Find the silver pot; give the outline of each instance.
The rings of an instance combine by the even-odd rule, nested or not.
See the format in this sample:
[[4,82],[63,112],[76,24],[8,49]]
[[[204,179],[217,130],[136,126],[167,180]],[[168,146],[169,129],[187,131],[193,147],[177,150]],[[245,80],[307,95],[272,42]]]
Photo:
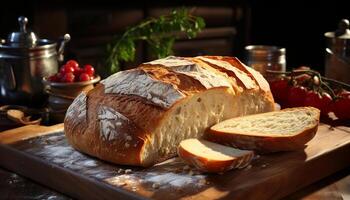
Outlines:
[[63,61],[63,52],[65,44],[70,40],[69,34],[65,34],[59,41],[53,41],[45,39],[38,39],[34,32],[27,31],[26,26],[28,19],[24,17],[19,17],[18,21],[20,25],[20,31],[11,33],[6,40],[1,40],[0,49],[0,103],[5,104],[19,104],[24,105],[39,106],[43,104],[45,100],[45,96],[43,88],[42,78],[56,73],[58,70],[59,61]]
[[326,40],[327,44],[326,50],[325,69],[325,75],[330,78],[350,84],[350,38],[349,21],[345,19],[340,21],[337,30],[333,32],[329,32],[325,33]]

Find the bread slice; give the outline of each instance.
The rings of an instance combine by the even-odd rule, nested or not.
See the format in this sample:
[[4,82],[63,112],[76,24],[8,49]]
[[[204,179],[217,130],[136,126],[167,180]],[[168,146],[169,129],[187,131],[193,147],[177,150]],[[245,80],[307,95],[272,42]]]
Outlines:
[[178,148],[178,154],[184,161],[190,165],[194,166],[201,171],[205,172],[218,173],[230,170],[236,168],[240,168],[244,167],[248,165],[252,159],[254,155],[253,151],[245,150],[241,150],[211,142],[204,140],[191,138],[193,139],[189,139],[183,140],[180,144]]
[[299,107],[297,108],[291,108],[278,111],[251,115],[229,119],[215,125],[208,130],[206,134],[206,138],[211,141],[242,149],[255,150],[264,153],[271,152],[295,150],[304,148],[305,144],[313,138],[317,131],[319,121],[320,113],[318,109],[311,107]]

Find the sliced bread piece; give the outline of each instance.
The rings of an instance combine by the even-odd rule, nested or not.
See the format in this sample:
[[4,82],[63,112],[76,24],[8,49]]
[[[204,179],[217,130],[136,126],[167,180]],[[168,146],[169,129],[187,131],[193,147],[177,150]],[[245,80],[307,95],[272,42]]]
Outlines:
[[242,149],[255,150],[262,153],[295,150],[304,148],[305,144],[313,138],[317,131],[319,121],[320,113],[318,109],[311,107],[300,107],[296,108],[291,108],[273,112],[251,115],[229,119],[212,126],[207,132],[205,136],[208,140],[222,144]]
[[230,170],[236,168],[240,168],[244,167],[248,165],[252,159],[254,155],[253,151],[241,150],[200,139],[186,139],[181,142],[178,148],[178,153],[179,157],[183,159],[188,164],[196,167],[201,171],[205,172],[218,173]]

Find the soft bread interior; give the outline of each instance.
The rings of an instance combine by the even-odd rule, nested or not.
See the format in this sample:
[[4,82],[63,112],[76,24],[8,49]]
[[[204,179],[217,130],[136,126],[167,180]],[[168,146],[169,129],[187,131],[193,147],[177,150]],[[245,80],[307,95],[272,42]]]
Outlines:
[[235,118],[224,121],[212,127],[211,130],[219,132],[224,132],[230,134],[254,135],[271,136],[277,136],[281,137],[286,136],[292,136],[298,134],[303,131],[318,125],[319,113],[317,109],[310,107],[306,107],[304,108],[286,109],[281,111],[259,114]]
[[239,115],[235,109],[237,102],[233,90],[229,88],[216,88],[214,89],[207,90],[188,97],[173,105],[167,113],[165,117],[161,120],[160,124],[151,136],[144,147],[142,154],[142,160],[146,163],[151,162],[158,158],[162,158],[164,159],[175,156],[179,144],[182,140],[190,138],[199,138],[203,136],[205,129],[221,121]]
[[185,140],[180,143],[180,147],[185,150],[196,156],[205,158],[209,160],[225,161],[234,159],[238,157],[240,157],[246,154],[250,154],[252,152],[250,151],[244,150],[240,150],[235,148],[229,147],[215,143],[204,140],[192,139],[188,139],[186,140]]
[[142,161],[147,164],[160,158],[165,159],[170,158],[176,155],[177,148],[181,141],[190,138],[201,138],[203,135],[206,129],[224,120],[234,117],[255,113],[271,111],[273,108],[269,109],[270,107],[265,105],[260,98],[254,97],[251,92],[247,91],[239,95],[234,95],[234,91],[230,88],[215,88],[204,91],[188,97],[174,104],[151,135],[150,138],[145,145],[141,155]]

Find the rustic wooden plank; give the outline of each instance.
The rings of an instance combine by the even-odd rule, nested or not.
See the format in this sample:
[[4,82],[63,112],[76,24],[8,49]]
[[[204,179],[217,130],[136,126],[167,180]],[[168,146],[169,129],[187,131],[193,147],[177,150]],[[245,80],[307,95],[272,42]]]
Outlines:
[[[202,199],[279,199],[340,170],[350,166],[350,150],[350,135],[346,127],[332,128],[328,125],[321,124],[316,136],[303,151],[287,152],[264,155],[253,161],[250,167],[238,170],[233,170],[222,175],[200,175],[207,183],[199,187],[191,187],[200,181],[196,176],[180,172],[186,166],[180,161],[173,161],[147,169],[133,168],[131,172],[127,174],[115,173],[121,169],[125,170],[130,167],[109,164],[77,152],[68,145],[62,133],[42,136],[11,144],[7,146],[1,144],[0,151],[1,165],[6,168],[12,170],[74,197],[83,199],[87,198],[114,199],[121,194],[120,198],[141,198],[140,196],[147,198],[162,199]],[[180,180],[166,180],[168,181],[179,181],[170,183],[162,183],[159,189],[153,187],[152,182],[146,181],[173,176],[190,183],[177,184]],[[83,164],[93,162],[93,166]],[[135,186],[135,191],[131,189]],[[136,195],[132,197],[128,194]]]
[[44,135],[51,134],[56,132],[63,131],[63,123],[62,123],[51,126],[31,125],[29,125],[9,130],[1,132],[0,133],[0,144],[8,144],[19,141],[20,140],[24,140]]
[[0,144],[0,158],[2,167],[14,171],[19,174],[34,180],[52,188],[53,189],[79,199],[94,199],[98,200],[103,199],[145,199],[137,195],[118,188],[114,188],[109,185],[81,175],[72,171],[66,170],[65,168],[55,165],[49,163],[25,153],[19,151],[6,145]]

